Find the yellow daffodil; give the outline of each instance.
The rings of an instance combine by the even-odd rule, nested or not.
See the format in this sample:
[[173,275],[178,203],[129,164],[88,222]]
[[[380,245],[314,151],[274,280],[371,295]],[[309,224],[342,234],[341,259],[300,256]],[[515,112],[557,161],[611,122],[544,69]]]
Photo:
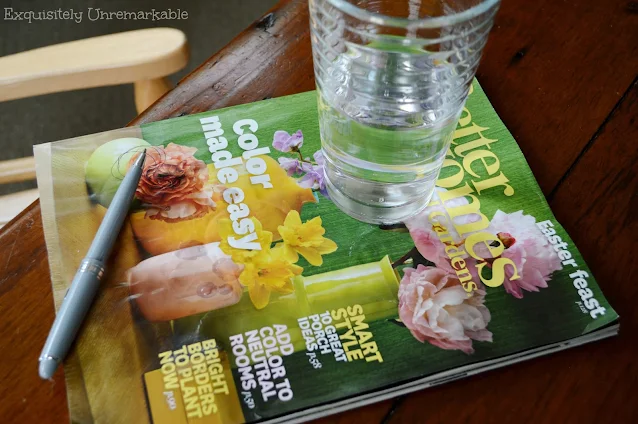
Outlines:
[[290,293],[294,290],[292,279],[295,275],[300,275],[303,269],[287,260],[284,256],[283,248],[278,247],[252,257],[251,261],[246,264],[244,269],[239,278],[240,283],[248,289],[249,295],[252,302],[257,309],[262,309],[269,303],[270,297],[270,293],[273,291],[285,294]]
[[[262,254],[268,254],[273,236],[271,232],[263,230],[261,223],[255,217],[250,218],[254,225],[254,234],[257,236],[252,236],[248,233],[244,235],[238,235],[233,229],[233,222],[229,219],[224,219],[219,221],[218,225],[218,229],[221,239],[219,247],[225,253],[230,256],[235,263],[240,264],[246,264],[252,260],[255,256]],[[237,247],[233,247],[229,242],[229,238],[233,238],[236,240],[241,240],[247,237],[246,241],[252,243],[259,243],[261,250],[256,250],[242,249]]]
[[296,262],[298,259],[298,255],[302,255],[312,266],[320,266],[323,262],[322,255],[328,254],[337,250],[337,244],[333,241],[324,237],[325,230],[322,226],[322,221],[320,217],[316,217],[302,224],[299,213],[294,209],[288,213],[283,226],[279,226],[278,230],[284,242],[283,251],[285,257],[291,262]]

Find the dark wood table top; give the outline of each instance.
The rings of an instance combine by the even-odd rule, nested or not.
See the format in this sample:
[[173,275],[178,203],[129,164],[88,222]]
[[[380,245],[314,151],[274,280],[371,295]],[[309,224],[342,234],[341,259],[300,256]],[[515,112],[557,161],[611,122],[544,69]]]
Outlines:
[[[633,255],[638,226],[638,2],[622,0],[592,0],[573,2],[550,0],[506,0],[502,5],[477,75],[496,110],[516,138],[557,217],[575,241],[609,299],[621,316],[621,336],[416,393],[326,418],[323,422],[432,423],[469,422],[636,422],[638,415],[635,386],[638,381],[638,267]],[[55,423],[68,421],[63,373],[60,369],[51,383],[39,380],[36,361],[54,317],[48,266],[39,206],[36,202],[0,231],[0,311],[2,315],[0,377],[0,422]],[[131,123],[136,124],[314,89],[306,0],[284,1],[188,76],[174,89]]]

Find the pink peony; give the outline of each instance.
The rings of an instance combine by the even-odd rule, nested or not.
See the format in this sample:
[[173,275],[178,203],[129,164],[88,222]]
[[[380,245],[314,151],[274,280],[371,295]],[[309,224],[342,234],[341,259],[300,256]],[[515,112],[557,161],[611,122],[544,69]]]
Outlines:
[[479,289],[472,292],[471,296],[464,290],[455,274],[447,272],[439,268],[429,267],[418,265],[417,269],[406,268],[399,289],[399,317],[416,339],[422,342],[426,341],[433,345],[443,349],[452,350],[460,350],[467,354],[473,353],[472,340],[492,342],[492,333],[486,328],[491,318],[490,313],[484,303],[485,291]]
[[[432,262],[438,267],[453,272],[450,262],[450,258],[445,251],[446,244],[441,240],[442,236],[445,240],[446,234],[451,238],[452,244],[461,245],[465,242],[456,231],[452,222],[447,221],[448,215],[445,209],[441,204],[438,192],[446,191],[445,189],[437,187],[430,203],[421,213],[405,222],[408,229],[418,251],[424,258]],[[459,197],[446,202],[447,209],[465,205],[469,203],[465,197]],[[455,223],[462,224],[477,221],[478,215],[467,215],[456,218]],[[474,275],[475,273],[475,260],[467,254],[460,256],[465,259],[468,267]],[[438,225],[446,229],[440,235],[433,229],[433,225]],[[429,217],[434,212],[439,212],[444,215],[434,215],[433,220],[434,224],[429,221]],[[478,277],[474,280],[478,283]]]
[[[208,184],[209,176],[206,164],[202,161],[195,158],[196,148],[169,143],[166,147],[159,146],[147,149],[147,155],[144,167],[135,196],[147,205],[147,211],[146,216],[152,219],[159,219],[169,222],[200,217],[215,209],[216,204],[213,200],[214,188]],[[138,155],[132,157],[130,163],[134,162]]]
[[562,269],[561,259],[536,224],[536,219],[530,215],[524,215],[522,210],[508,214],[498,210],[495,214],[487,231],[497,235],[506,248],[500,257],[509,258],[514,262],[520,278],[515,280],[509,280],[514,275],[511,265],[505,268],[506,279],[504,285],[507,292],[519,299],[523,297],[523,291],[537,292],[541,288],[545,288],[553,272]]

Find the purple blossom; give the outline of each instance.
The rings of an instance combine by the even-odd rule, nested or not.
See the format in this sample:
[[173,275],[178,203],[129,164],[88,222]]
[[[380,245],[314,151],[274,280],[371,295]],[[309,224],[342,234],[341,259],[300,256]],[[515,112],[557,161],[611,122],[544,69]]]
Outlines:
[[278,161],[280,165],[286,172],[288,176],[292,176],[297,173],[301,172],[301,168],[299,160],[285,157],[279,157]]
[[272,145],[277,150],[283,152],[297,151],[303,144],[303,135],[301,130],[299,130],[295,133],[291,135],[287,132],[282,130],[279,130],[275,132]]
[[325,161],[321,149],[313,155],[316,164],[305,162],[301,162],[301,171],[306,173],[298,182],[299,185],[304,188],[311,188],[314,190],[319,190],[324,196],[328,197],[326,187],[324,171]]
[[307,188],[311,188],[314,190],[320,189],[320,188],[323,183],[323,172],[314,165],[309,164],[304,162],[302,165],[302,170],[305,174],[298,182],[300,187]]
[[318,150],[318,151],[314,153],[313,157],[318,166],[319,166],[322,168],[326,167],[325,166],[325,158],[324,158],[322,150]]

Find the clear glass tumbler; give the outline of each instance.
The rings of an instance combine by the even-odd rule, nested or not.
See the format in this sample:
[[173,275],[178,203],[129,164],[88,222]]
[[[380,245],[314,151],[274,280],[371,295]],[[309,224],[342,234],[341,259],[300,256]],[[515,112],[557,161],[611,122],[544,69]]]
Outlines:
[[400,222],[421,211],[429,201],[470,87],[500,0],[310,0],[311,29],[322,146],[325,159],[326,186],[331,199],[345,212],[362,221],[381,224]]

